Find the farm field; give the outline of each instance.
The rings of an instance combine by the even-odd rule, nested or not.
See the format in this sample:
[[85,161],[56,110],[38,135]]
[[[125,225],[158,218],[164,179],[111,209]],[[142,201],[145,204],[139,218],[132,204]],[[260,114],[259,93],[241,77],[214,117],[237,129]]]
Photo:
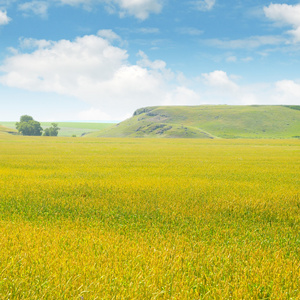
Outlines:
[[14,136],[0,133],[0,299],[300,299],[300,199],[299,195],[300,147],[299,140],[278,140],[134,139],[58,138]]
[[[58,126],[60,129],[58,133],[58,136],[65,137],[70,137],[74,135],[78,137],[85,134],[95,132],[111,127],[114,123],[97,123],[75,122],[55,122],[59,125]],[[16,122],[1,122],[0,124],[4,126],[9,128],[16,129],[16,125],[15,127]],[[51,127],[51,122],[40,122],[43,129],[50,127]]]

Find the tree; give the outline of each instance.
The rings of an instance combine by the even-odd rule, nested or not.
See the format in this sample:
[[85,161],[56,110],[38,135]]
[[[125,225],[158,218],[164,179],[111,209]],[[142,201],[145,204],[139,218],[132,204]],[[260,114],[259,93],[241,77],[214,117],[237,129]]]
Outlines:
[[16,123],[16,127],[19,133],[23,135],[32,136],[41,136],[43,130],[39,122],[35,121],[32,117],[27,115],[24,115],[20,117],[20,122],[18,122]]
[[24,115],[20,117],[20,123],[32,121],[34,121],[34,119],[30,116],[28,115]]
[[51,123],[52,127],[46,128],[44,131],[43,137],[44,136],[56,136],[58,135],[58,131],[61,129],[59,128],[57,123]]

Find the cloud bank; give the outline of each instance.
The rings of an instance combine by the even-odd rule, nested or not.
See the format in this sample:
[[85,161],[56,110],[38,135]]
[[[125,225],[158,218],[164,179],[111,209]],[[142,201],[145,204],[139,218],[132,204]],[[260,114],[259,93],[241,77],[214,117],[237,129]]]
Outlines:
[[163,105],[235,104],[298,104],[300,95],[300,82],[289,80],[283,80],[272,83],[245,85],[239,83],[240,77],[228,74],[222,70],[217,70],[207,73],[200,73],[197,78],[185,78],[183,74],[179,74],[169,69],[163,60],[150,60],[144,52],[139,51],[136,63],[129,63],[129,56],[126,50],[114,45],[114,41],[122,41],[120,37],[109,29],[99,30],[97,35],[89,35],[78,37],[73,41],[67,40],[52,41],[46,40],[22,39],[19,50],[15,50],[3,63],[0,67],[0,71],[4,74],[0,78],[0,83],[6,86],[37,92],[55,93],[76,98],[86,103],[90,108],[80,113],[77,117],[81,119],[122,120],[138,108],[146,106]]
[[30,53],[18,53],[6,59],[0,70],[6,74],[0,78],[0,83],[9,86],[32,91],[53,92],[63,95],[72,96],[84,101],[92,106],[93,110],[90,114],[105,114],[117,119],[122,117],[125,112],[132,111],[141,106],[159,105],[167,101],[171,104],[173,98],[179,103],[182,96],[183,103],[189,95],[195,99],[194,93],[187,88],[181,90],[178,85],[173,86],[174,74],[166,68],[166,63],[159,60],[151,62],[143,52],[139,52],[139,61],[135,64],[129,64],[127,51],[112,45],[109,39],[118,37],[114,33],[108,30],[103,30],[98,33],[108,39],[95,35],[90,35],[76,38],[74,41],[62,40],[55,42],[51,41],[28,39],[22,41],[22,46],[27,52],[32,48]]

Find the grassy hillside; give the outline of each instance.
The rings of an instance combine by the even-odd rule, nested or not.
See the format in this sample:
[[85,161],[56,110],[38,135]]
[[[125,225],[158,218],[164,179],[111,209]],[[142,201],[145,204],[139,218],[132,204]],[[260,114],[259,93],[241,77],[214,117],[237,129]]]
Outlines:
[[[75,122],[57,122],[60,129],[58,136],[67,137],[74,135],[79,136],[80,136],[93,132],[97,132],[100,130],[111,127],[114,124],[110,123],[95,123]],[[14,129],[15,129],[15,126],[16,122],[1,122],[1,124],[9,128]],[[51,126],[51,122],[41,122],[41,125],[43,129],[47,128]]]
[[152,107],[142,108],[136,111],[132,118],[106,129],[88,135],[88,136],[101,137],[155,137],[198,138],[295,138],[300,136],[300,113],[299,106],[235,106],[219,105],[217,106],[176,106]]
[[0,125],[0,135],[7,134],[16,134],[17,132],[15,129],[9,128],[2,125]]

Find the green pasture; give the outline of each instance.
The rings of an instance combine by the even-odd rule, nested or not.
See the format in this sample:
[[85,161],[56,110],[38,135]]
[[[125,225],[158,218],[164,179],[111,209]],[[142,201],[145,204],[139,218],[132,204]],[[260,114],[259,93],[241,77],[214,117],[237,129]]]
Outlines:
[[[54,122],[57,123],[60,130],[58,133],[58,136],[65,137],[70,137],[74,135],[78,137],[82,136],[89,133],[96,132],[103,129],[108,128],[114,124],[112,123],[95,123],[75,122]],[[1,122],[0,120],[0,124],[6,127],[14,129],[16,128],[15,124],[17,123],[15,122]],[[52,122],[40,122],[43,129],[50,127]]]

